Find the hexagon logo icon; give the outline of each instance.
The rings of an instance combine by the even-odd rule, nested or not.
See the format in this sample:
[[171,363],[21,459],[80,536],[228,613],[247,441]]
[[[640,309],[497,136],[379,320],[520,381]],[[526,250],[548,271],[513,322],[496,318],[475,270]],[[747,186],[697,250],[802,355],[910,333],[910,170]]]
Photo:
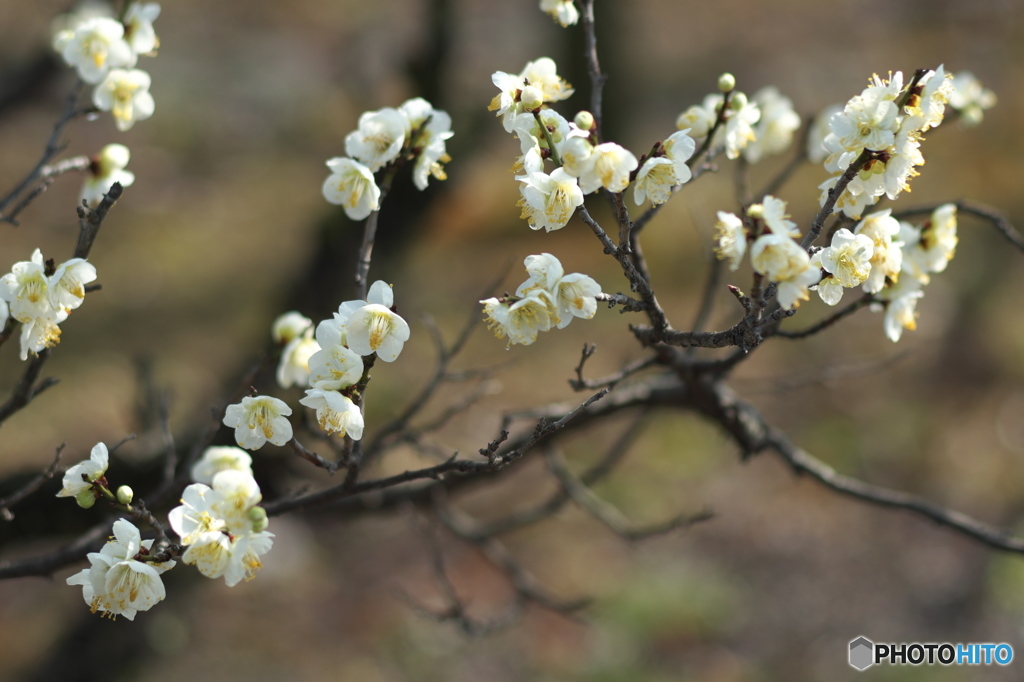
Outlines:
[[849,643],[849,665],[858,670],[862,671],[874,664],[873,651],[874,645],[872,641],[862,636],[860,636]]

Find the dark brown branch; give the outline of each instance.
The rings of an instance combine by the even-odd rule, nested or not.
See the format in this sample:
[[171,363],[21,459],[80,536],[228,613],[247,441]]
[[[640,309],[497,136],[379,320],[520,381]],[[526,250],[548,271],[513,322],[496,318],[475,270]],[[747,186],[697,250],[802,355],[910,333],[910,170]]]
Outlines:
[[808,328],[798,331],[779,330],[775,331],[773,335],[783,338],[792,339],[803,339],[814,335],[824,330],[861,309],[876,301],[872,294],[864,294],[864,295]]
[[594,118],[594,135],[600,143],[603,120],[603,90],[607,77],[602,73],[598,59],[594,18],[594,0],[583,0],[581,16],[586,42],[585,55],[588,73],[591,81],[591,113]]
[[839,179],[834,187],[829,190],[826,201],[812,222],[811,227],[800,244],[804,249],[808,249],[818,237],[828,216],[832,214],[836,204],[848,185],[861,169],[875,156],[871,150],[865,149],[850,165]]
[[78,207],[80,230],[78,242],[73,257],[78,258],[87,258],[101,226],[109,211],[124,192],[121,184],[115,182],[96,208],[90,209],[83,206]]
[[56,383],[56,379],[45,379],[37,385],[36,382],[50,353],[50,349],[45,349],[30,360],[21,378],[13,388],[9,397],[0,407],[0,425],[13,414],[27,405],[35,396]]
[[306,448],[294,437],[286,444],[295,454],[318,467],[325,469],[331,476],[335,473],[339,467],[338,463],[326,460]]
[[982,522],[962,513],[931,502],[919,496],[870,484],[858,479],[837,473],[833,468],[791,443],[783,433],[775,429],[770,429],[765,444],[775,452],[798,474],[805,474],[835,492],[873,505],[904,510],[932,521],[995,549],[1017,553],[1024,553],[1024,538],[1015,537],[1007,530],[998,528]]

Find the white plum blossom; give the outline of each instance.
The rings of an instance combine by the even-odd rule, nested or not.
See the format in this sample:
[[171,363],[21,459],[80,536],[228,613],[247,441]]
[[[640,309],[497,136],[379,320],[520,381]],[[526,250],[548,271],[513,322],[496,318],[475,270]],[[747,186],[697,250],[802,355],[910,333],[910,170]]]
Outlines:
[[125,38],[136,55],[153,53],[159,46],[159,41],[152,24],[159,16],[161,8],[158,2],[141,2],[135,1],[130,4],[124,18],[125,32]]
[[[766,194],[760,205],[760,215],[766,226],[772,233],[786,235],[794,238],[799,236],[799,231],[795,222],[789,220],[789,215],[786,211],[787,207],[786,201]],[[756,205],[750,207],[749,211],[754,210]]]
[[338,343],[333,343],[328,345],[321,344],[321,349],[310,356],[308,363],[309,373],[307,381],[310,386],[327,390],[338,390],[356,384],[362,375],[364,368],[363,361],[359,354],[349,348]]
[[92,264],[81,258],[73,258],[59,265],[49,280],[49,291],[50,301],[53,309],[66,313],[78,308],[83,303],[85,295],[85,285],[97,280],[97,271]]
[[521,198],[518,205],[522,208],[521,217],[527,220],[530,227],[535,230],[544,229],[548,232],[564,227],[580,205],[584,203],[584,194],[575,178],[561,168],[556,168],[550,175],[542,172],[530,172],[524,176],[516,176],[521,183]]
[[923,124],[919,128],[922,132],[939,125],[944,117],[945,106],[954,89],[951,73],[946,75],[943,64],[924,77],[919,84],[921,91],[920,95],[912,96],[908,102],[906,108],[907,113],[915,117],[919,116],[924,119]]
[[553,19],[563,27],[576,24],[579,19],[579,13],[573,0],[540,0],[540,10],[552,16]]
[[312,329],[312,320],[296,311],[290,311],[277,317],[272,324],[271,336],[275,343],[281,344],[285,344],[301,336]]
[[900,230],[899,221],[891,216],[891,208],[867,216],[854,228],[854,233],[866,235],[872,240],[874,248],[871,258],[871,270],[863,285],[864,292],[872,294],[880,292],[888,280],[894,282],[898,279],[902,264],[902,243],[897,240]]
[[336,157],[325,162],[332,173],[324,182],[322,189],[325,199],[332,204],[341,205],[350,220],[363,220],[372,212],[378,210],[381,192],[370,169],[357,161],[344,157]]
[[399,110],[392,108],[384,108],[376,111],[364,112],[359,118],[358,129],[350,133],[345,140],[346,153],[374,172],[396,158],[401,150],[408,134],[410,125],[408,117]]
[[751,262],[755,271],[767,277],[770,281],[777,282],[792,279],[807,270],[809,258],[805,250],[788,235],[784,233],[771,233],[762,235],[755,240],[751,248]]
[[997,103],[997,98],[994,92],[984,87],[978,79],[969,71],[962,71],[955,74],[952,81],[953,89],[949,96],[948,105],[960,114],[960,119],[965,126],[973,126],[978,124],[983,120],[984,110],[991,108]]
[[825,138],[830,134],[829,121],[835,114],[842,112],[843,104],[836,104],[828,107],[818,114],[812,122],[807,134],[807,144],[806,151],[808,160],[812,163],[817,164],[823,163],[829,154],[824,145]]
[[778,154],[786,150],[792,142],[794,134],[800,127],[801,119],[794,109],[790,99],[784,96],[773,86],[767,86],[754,94],[751,100],[760,109],[760,117],[754,130],[755,138],[749,142],[742,151],[744,158],[751,163],[756,163],[766,156]]
[[211,486],[214,475],[225,470],[236,470],[252,476],[252,457],[244,450],[234,446],[212,446],[205,449],[200,459],[191,467],[191,477],[194,482]]
[[101,111],[110,111],[114,117],[117,129],[123,132],[131,129],[136,121],[148,119],[154,113],[155,105],[154,100],[149,91],[151,79],[148,73],[139,69],[112,69],[94,90],[92,100],[94,105]]
[[737,271],[747,247],[747,231],[742,220],[732,213],[720,211],[717,213],[718,219],[715,226],[716,230],[716,245],[714,250],[718,259],[729,261],[730,270]]
[[279,386],[283,388],[306,385],[310,375],[309,363],[312,356],[322,349],[313,336],[313,331],[311,327],[306,333],[289,341],[282,350],[276,373],[276,378]]
[[359,355],[366,356],[376,352],[378,358],[386,362],[393,362],[401,352],[410,335],[410,330],[407,322],[391,309],[393,305],[393,293],[390,286],[385,282],[378,280],[371,286],[366,304],[351,313],[345,322],[347,346]]
[[488,327],[493,330],[498,338],[508,338],[508,344],[530,345],[536,341],[538,332],[549,330],[553,324],[557,322],[557,306],[554,302],[550,293],[543,289],[537,289],[529,292],[526,296],[513,301],[501,300],[493,297],[479,302],[484,305],[483,313],[487,316]]
[[559,280],[555,289],[554,297],[558,308],[558,321],[556,326],[560,329],[566,327],[574,317],[585,319],[590,319],[595,315],[597,308],[596,296],[602,292],[599,284],[589,276],[579,273],[570,273]]
[[553,293],[564,275],[564,270],[558,258],[549,253],[543,253],[536,255],[531,255],[524,259],[524,265],[530,277],[516,289],[516,296],[522,296],[533,289],[543,289]]
[[705,97],[702,105],[693,105],[679,115],[676,122],[677,130],[689,130],[689,135],[696,140],[702,140],[707,137],[717,118],[719,109],[724,99],[720,94],[714,93]]
[[312,388],[306,391],[306,396],[298,401],[303,405],[316,410],[318,423],[327,434],[337,434],[341,436],[347,436],[355,440],[361,440],[364,428],[364,420],[359,408],[350,398],[336,391]]
[[488,111],[495,111],[497,116],[502,117],[504,127],[507,132],[513,132],[515,118],[524,111],[521,99],[522,91],[529,85],[539,90],[542,104],[567,99],[574,91],[571,86],[558,76],[556,63],[549,58],[545,57],[528,63],[518,76],[499,71],[492,74],[492,82],[499,90],[499,94],[494,97],[488,107]]
[[568,83],[557,74],[557,67],[553,59],[543,57],[527,64],[520,75],[524,83],[541,89],[544,103],[566,100],[575,91]]
[[127,187],[133,184],[135,177],[134,173],[125,170],[130,158],[130,151],[126,146],[118,144],[110,144],[105,146],[97,156],[93,158],[89,169],[90,173],[83,185],[81,199],[91,207],[97,206],[105,194],[110,190],[114,183],[118,183],[123,187]]
[[753,126],[760,120],[761,114],[758,104],[752,100],[748,101],[743,93],[735,92],[730,102],[729,109],[726,113],[725,124],[722,128],[727,159],[737,159],[746,146],[757,138]]
[[174,561],[159,563],[141,561],[136,558],[147,553],[152,546],[153,540],[142,541],[139,530],[127,520],[121,518],[113,524],[113,536],[100,551],[87,554],[91,566],[67,578],[67,584],[82,586],[84,599],[93,613],[98,611],[113,618],[120,614],[132,621],[138,611],[146,611],[165,598],[166,594],[160,575],[174,566]]
[[928,284],[931,273],[943,272],[953,257],[958,243],[956,208],[955,204],[946,204],[936,209],[925,224],[919,228],[904,222],[900,224],[900,233],[899,238],[903,243],[903,269],[923,284]]
[[630,182],[630,173],[638,168],[638,161],[633,154],[616,143],[606,142],[594,147],[586,169],[579,177],[579,186],[583,194],[589,194],[603,187],[610,192],[616,193],[624,191]]
[[71,467],[64,473],[62,489],[57,493],[56,497],[75,497],[92,487],[92,483],[104,476],[109,464],[109,455],[108,450],[104,443],[100,442],[93,447],[90,453],[90,458]]
[[[858,154],[865,148],[876,151],[884,150],[893,143],[899,126],[898,116],[899,111],[892,97],[887,97],[888,91],[883,87],[869,87],[860,95],[854,97],[845,106],[843,111],[833,116],[829,122],[830,130],[844,150]],[[902,82],[902,74],[898,72],[890,82]]]
[[663,204],[669,199],[673,187],[687,183],[693,175],[686,162],[695,152],[695,141],[687,135],[688,130],[676,132],[659,145],[660,152],[665,156],[652,156],[645,161],[636,177],[634,188],[634,201],[639,206],[649,197],[653,206]]
[[447,153],[445,142],[455,134],[451,130],[451,119],[447,112],[435,109],[424,98],[413,98],[402,104],[399,109],[407,118],[412,131],[416,131],[415,136],[411,143],[414,150],[417,154],[413,172],[413,180],[416,187],[421,190],[426,190],[430,176],[441,181],[447,178],[442,164],[447,163],[450,159]]
[[251,450],[260,449],[268,441],[278,446],[285,445],[293,436],[291,424],[287,418],[292,412],[291,408],[281,400],[268,396],[250,396],[242,399],[240,403],[229,405],[226,409],[223,423],[227,426],[235,428],[235,438],[238,446]]
[[100,83],[112,69],[135,66],[136,56],[129,44],[124,39],[124,25],[110,17],[93,17],[82,22],[75,27],[73,34],[59,33],[55,40],[55,47],[59,48],[66,63],[77,69],[80,78],[87,83],[92,84]]
[[886,336],[895,343],[899,341],[904,329],[915,330],[917,317],[916,308],[917,301],[923,296],[922,282],[912,277],[901,277],[898,282],[882,290],[877,298],[885,302],[881,304],[873,304],[871,308],[876,309],[884,305],[885,314],[883,320],[883,326]]
[[786,310],[790,310],[799,306],[800,301],[809,300],[808,288],[818,283],[821,278],[821,270],[810,258],[806,268],[797,272],[788,278],[779,280],[777,284],[777,299],[781,307]]
[[843,228],[836,232],[832,239],[831,245],[816,254],[822,268],[831,274],[831,278],[826,278],[818,287],[819,294],[824,302],[830,305],[836,305],[842,297],[843,289],[859,286],[867,280],[872,268],[871,259],[874,252],[874,242],[870,236],[863,234],[853,234],[850,230]]
[[588,141],[588,133],[574,128],[564,139],[558,150],[563,166],[563,170],[571,176],[578,178],[589,170],[592,164],[594,146]]

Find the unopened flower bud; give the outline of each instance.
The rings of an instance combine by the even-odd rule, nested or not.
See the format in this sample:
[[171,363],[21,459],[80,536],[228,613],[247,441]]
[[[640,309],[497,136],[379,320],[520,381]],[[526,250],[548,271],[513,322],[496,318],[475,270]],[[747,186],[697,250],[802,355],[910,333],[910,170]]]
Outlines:
[[755,204],[751,204],[746,210],[747,215],[751,218],[756,219],[764,219],[764,209],[763,204],[757,203]]
[[75,496],[76,503],[83,509],[88,509],[95,505],[96,497],[91,487],[87,489]]
[[593,115],[588,111],[583,110],[577,113],[574,119],[576,126],[582,130],[590,130],[594,127],[595,121]]
[[544,98],[542,90],[536,86],[528,85],[521,90],[520,100],[525,110],[532,111],[539,109],[543,105]]
[[735,77],[731,73],[725,72],[719,76],[718,83],[718,88],[720,92],[725,93],[730,92],[735,89],[736,83]]
[[269,523],[268,517],[265,509],[261,507],[257,506],[250,509],[248,513],[248,517],[252,525],[253,532],[262,532],[268,527]]
[[742,92],[737,91],[733,95],[730,101],[730,108],[737,111],[748,105],[748,97]]
[[118,502],[124,505],[128,505],[132,502],[134,493],[130,487],[126,485],[122,485],[116,490],[116,495]]

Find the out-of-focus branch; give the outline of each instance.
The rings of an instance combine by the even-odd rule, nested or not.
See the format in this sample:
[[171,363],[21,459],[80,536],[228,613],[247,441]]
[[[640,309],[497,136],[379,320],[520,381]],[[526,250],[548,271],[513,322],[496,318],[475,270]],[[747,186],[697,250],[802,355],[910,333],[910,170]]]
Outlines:
[[0,499],[0,519],[7,521],[13,521],[14,515],[9,509],[39,489],[48,480],[61,473],[60,464],[62,453],[67,443],[61,443],[56,449],[55,457],[49,466],[43,471],[6,498]]
[[[87,109],[78,109],[78,101],[84,87],[84,83],[78,82],[68,97],[64,112],[55,125],[49,137],[41,157],[34,168],[27,174],[19,184],[0,200],[0,222],[7,222],[17,226],[14,212],[6,213],[8,207],[18,200],[29,187],[40,178],[43,170],[67,145],[61,141],[61,137],[67,125],[76,118],[92,111],[91,107]],[[27,206],[27,202],[20,202],[17,209],[18,213]],[[37,192],[32,196],[38,196]]]
[[694,515],[683,514],[663,522],[643,527],[636,527],[615,507],[598,496],[570,471],[561,455],[552,447],[546,447],[544,451],[546,463],[565,491],[572,500],[617,535],[628,541],[636,541],[663,534],[682,527],[688,527],[700,522],[713,518],[713,513],[707,510]]
[[1019,250],[1024,251],[1024,236],[1017,230],[1004,213],[994,208],[975,202],[964,200],[940,203],[903,210],[893,213],[893,217],[901,219],[919,215],[927,215],[943,205],[951,203],[957,207],[958,211],[972,215],[989,221],[996,230],[1008,241]]
[[586,42],[585,54],[588,72],[592,85],[590,111],[594,118],[594,134],[599,142],[601,139],[601,132],[603,121],[603,90],[607,77],[602,73],[597,53],[594,17],[594,0],[583,0],[581,16]]

